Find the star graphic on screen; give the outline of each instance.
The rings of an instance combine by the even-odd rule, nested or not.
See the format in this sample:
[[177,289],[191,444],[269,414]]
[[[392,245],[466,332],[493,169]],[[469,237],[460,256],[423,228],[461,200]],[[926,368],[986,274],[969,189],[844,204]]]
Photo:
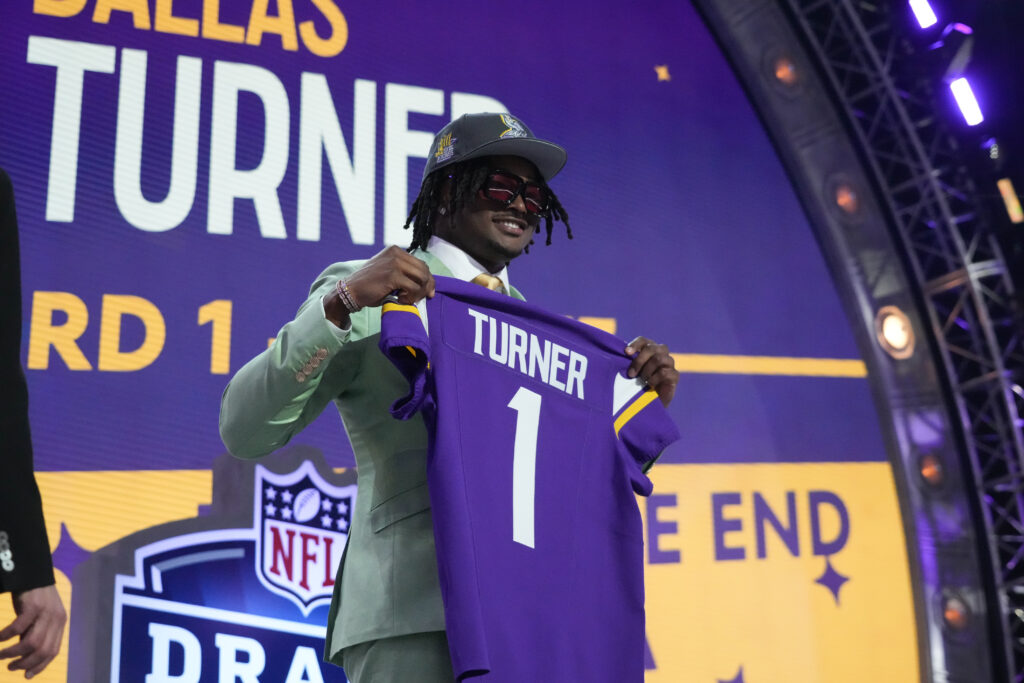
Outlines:
[[321,516],[320,520],[323,527],[330,527],[333,520],[329,514],[325,514]]
[[265,490],[265,494],[268,500],[273,500],[276,498],[277,492],[273,487],[269,487]]
[[322,511],[326,512],[330,511],[333,504],[330,499],[324,499],[321,504]]
[[268,502],[265,506],[265,511],[267,515],[272,517],[277,514],[277,507],[272,504]]
[[71,535],[64,522],[61,521],[59,541],[52,555],[54,567],[60,570],[67,576],[72,576],[74,569],[91,555],[91,552],[80,546]]
[[819,583],[825,587],[832,593],[837,605],[839,604],[839,593],[842,586],[850,579],[836,571],[831,565],[828,557],[826,557],[826,567],[822,575],[815,580],[815,583]]
[[292,511],[290,507],[284,507],[281,511],[282,517],[287,520],[292,520]]
[[348,524],[346,520],[340,517],[336,522],[339,530],[343,532],[347,532]]
[[741,666],[737,674],[734,678],[726,680],[727,679],[716,679],[717,683],[744,683],[743,672],[743,667]]
[[657,65],[653,67],[656,72],[658,81],[670,81],[671,77],[668,65]]
[[288,490],[284,490],[282,493],[282,497],[285,503],[291,503],[293,499],[293,494]]
[[337,507],[338,513],[343,515],[348,513],[349,507],[348,501],[344,500],[337,503]]

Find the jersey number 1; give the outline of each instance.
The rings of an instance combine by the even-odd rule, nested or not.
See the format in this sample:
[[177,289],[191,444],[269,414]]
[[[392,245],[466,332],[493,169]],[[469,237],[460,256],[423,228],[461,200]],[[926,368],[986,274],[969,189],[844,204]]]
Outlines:
[[521,386],[507,405],[517,412],[516,430],[514,440],[512,488],[513,516],[513,540],[530,548],[535,548],[534,530],[536,457],[541,399],[540,395]]

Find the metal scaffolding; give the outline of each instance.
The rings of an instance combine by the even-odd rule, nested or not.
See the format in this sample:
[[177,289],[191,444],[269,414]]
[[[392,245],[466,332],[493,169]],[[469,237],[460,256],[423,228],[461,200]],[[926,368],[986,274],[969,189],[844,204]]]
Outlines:
[[915,279],[922,316],[930,326],[932,351],[946,392],[963,459],[962,467],[974,504],[978,556],[987,575],[984,611],[988,621],[992,661],[997,675],[1009,681],[1024,681],[1024,439],[1024,334],[1011,279],[956,137],[947,129],[938,99],[941,74],[913,68],[915,45],[901,31],[889,5],[843,0],[786,0],[784,4],[806,48],[816,56],[820,73],[845,111],[848,126],[881,201],[887,202],[894,239],[908,275]]

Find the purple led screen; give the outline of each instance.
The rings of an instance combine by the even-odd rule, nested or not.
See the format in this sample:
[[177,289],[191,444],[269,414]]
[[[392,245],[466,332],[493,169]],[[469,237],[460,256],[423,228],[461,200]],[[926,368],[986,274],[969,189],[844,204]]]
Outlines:
[[[512,281],[532,301],[564,315],[614,318],[621,338],[644,334],[683,354],[856,359],[860,355],[813,233],[762,127],[718,48],[690,4],[642,2],[629,7],[528,2],[509,7],[460,1],[443,4],[339,3],[349,32],[343,51],[329,58],[312,54],[300,35],[294,52],[268,31],[258,46],[135,28],[133,14],[118,10],[96,22],[93,1],[72,18],[35,14],[29,1],[7,6],[0,28],[0,163],[13,178],[20,224],[24,313],[23,338],[38,470],[205,469],[224,449],[217,432],[218,399],[230,375],[211,371],[212,336],[226,327],[226,311],[204,305],[230,300],[230,373],[258,352],[294,314],[316,275],[331,261],[370,257],[394,235],[403,246],[411,236],[399,229],[419,182],[428,138],[458,111],[492,99],[519,115],[538,135],[566,146],[570,162],[551,185],[570,214],[574,241],[557,224],[551,247],[541,240],[512,267]],[[663,462],[883,461],[885,456],[866,379],[687,372],[671,411],[684,437],[663,456]],[[139,296],[158,310],[167,334],[157,357],[140,370],[118,371],[99,367],[100,326],[121,298]],[[31,321],[42,291],[66,293],[81,301],[88,318],[84,332],[71,341],[92,369],[71,369],[62,353],[45,345],[45,368],[30,361]],[[295,440],[321,449],[334,467],[353,464],[338,418],[330,410]],[[321,151],[303,157],[303,130],[330,138],[331,121],[338,121],[347,154],[337,169]],[[122,316],[119,349],[131,352],[154,333],[136,316]],[[333,29],[311,2],[296,1],[294,23],[309,22],[322,38]],[[222,24],[245,26],[251,3],[221,3]],[[200,0],[176,0],[174,16],[197,19],[203,14]],[[51,327],[84,319],[80,312],[57,312],[39,323]],[[262,171],[247,187],[257,198],[230,198],[248,191],[235,169]],[[131,170],[139,150],[133,119],[141,120],[141,179]],[[145,204],[162,202],[174,186],[174,200],[146,214]],[[180,169],[196,168],[172,182],[172,153]],[[319,194],[320,218],[309,212]]]

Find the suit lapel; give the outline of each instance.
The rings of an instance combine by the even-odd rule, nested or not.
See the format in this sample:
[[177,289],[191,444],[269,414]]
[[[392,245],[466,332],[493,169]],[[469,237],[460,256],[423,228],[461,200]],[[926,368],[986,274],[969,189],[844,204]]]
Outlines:
[[432,254],[421,249],[416,249],[412,254],[427,264],[432,274],[449,277],[453,277],[451,271],[437,258]]

